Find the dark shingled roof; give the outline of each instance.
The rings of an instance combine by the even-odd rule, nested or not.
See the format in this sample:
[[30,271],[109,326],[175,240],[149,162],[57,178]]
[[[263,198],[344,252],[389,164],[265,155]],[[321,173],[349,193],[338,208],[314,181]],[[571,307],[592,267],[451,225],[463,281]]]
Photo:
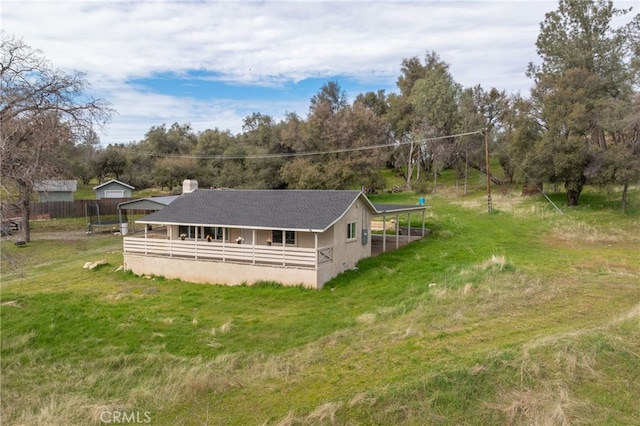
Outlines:
[[176,200],[180,196],[175,195],[173,196],[162,196],[142,198],[124,202],[118,204],[118,209],[125,210],[160,210],[171,203]]
[[371,211],[375,211],[374,207],[360,191],[320,190],[196,190],[180,196],[165,208],[142,218],[137,222],[144,223],[196,225],[277,229],[325,231],[342,216],[360,196]]

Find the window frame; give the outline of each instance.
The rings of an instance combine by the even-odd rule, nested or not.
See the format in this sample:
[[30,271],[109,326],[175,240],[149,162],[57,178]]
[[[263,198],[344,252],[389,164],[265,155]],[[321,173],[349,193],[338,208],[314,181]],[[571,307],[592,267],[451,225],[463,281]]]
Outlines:
[[219,241],[223,241],[224,236],[226,235],[226,242],[229,238],[229,229],[222,227],[211,227],[191,225],[178,225],[178,239],[183,234],[185,234],[185,239],[193,239],[202,240],[206,239],[206,235],[211,235],[213,240]]
[[196,235],[198,239],[202,238],[201,235],[201,227],[192,225],[179,225],[178,228],[178,237],[182,238],[181,235],[185,234],[185,239],[196,239]]
[[295,246],[297,242],[297,238],[296,231],[284,230],[286,231],[278,230],[271,230],[271,236],[272,244],[282,244],[284,239],[285,245],[291,246]]
[[354,222],[347,222],[346,227],[346,241],[348,242],[357,241],[357,221],[352,221]]
[[212,238],[212,240],[219,241],[224,241],[224,236],[226,235],[226,239],[228,242],[229,234],[229,229],[224,227],[204,227],[204,236],[210,235]]

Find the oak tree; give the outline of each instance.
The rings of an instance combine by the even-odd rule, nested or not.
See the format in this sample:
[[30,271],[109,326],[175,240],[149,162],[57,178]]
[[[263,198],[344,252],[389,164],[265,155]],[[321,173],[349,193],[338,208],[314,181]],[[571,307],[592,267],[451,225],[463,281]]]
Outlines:
[[60,169],[60,148],[66,144],[74,144],[91,131],[97,125],[105,125],[113,111],[105,101],[88,96],[86,92],[89,86],[84,74],[80,72],[67,73],[53,67],[39,50],[33,49],[22,41],[1,31],[0,39],[0,149],[2,185],[5,199],[18,208],[21,215],[21,238],[26,242],[30,241],[29,214],[30,198],[34,185],[41,180],[62,177],[69,171]]
[[530,64],[528,74],[536,81],[532,96],[546,130],[541,140],[532,147],[533,159],[531,165],[536,168],[547,169],[546,179],[562,181],[567,192],[567,205],[576,205],[589,176],[601,162],[601,154],[606,151],[609,137],[606,133],[602,120],[611,101],[628,98],[632,92],[632,87],[637,78],[637,70],[629,53],[635,47],[629,44],[637,39],[637,29],[629,24],[619,28],[612,28],[613,19],[631,12],[615,8],[612,1],[598,0],[560,0],[557,10],[546,14],[536,44],[542,63],[538,66]]

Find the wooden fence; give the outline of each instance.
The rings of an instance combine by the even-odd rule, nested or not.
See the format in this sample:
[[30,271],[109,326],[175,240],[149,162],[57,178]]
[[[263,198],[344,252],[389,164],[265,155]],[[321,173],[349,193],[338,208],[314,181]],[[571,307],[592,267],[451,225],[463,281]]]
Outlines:
[[[32,219],[76,218],[79,217],[86,217],[90,220],[96,220],[98,215],[103,216],[118,214],[117,207],[119,203],[132,200],[132,198],[104,198],[106,199],[94,200],[56,201],[36,202],[30,202],[30,215]],[[16,217],[20,217],[20,212],[15,209],[6,208],[2,210],[6,218]]]

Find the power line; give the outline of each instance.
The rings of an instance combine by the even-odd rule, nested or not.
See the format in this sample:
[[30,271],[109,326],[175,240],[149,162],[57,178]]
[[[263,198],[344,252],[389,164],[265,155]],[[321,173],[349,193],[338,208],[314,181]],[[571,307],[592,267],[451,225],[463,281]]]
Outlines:
[[519,164],[515,163],[513,159],[509,153],[496,141],[494,142],[517,168],[522,171],[525,177],[532,182],[535,187],[546,199],[559,213],[564,215],[563,211],[544,193],[543,189],[538,186],[535,182],[526,172]]
[[[340,153],[361,151],[392,147],[414,143],[419,144],[434,141],[452,138],[467,136],[478,134],[482,134],[483,130],[478,130],[469,132],[443,136],[427,138],[417,141],[394,142],[386,144],[382,144],[360,147],[356,147],[322,151],[284,153],[262,154],[234,155],[211,155],[205,154],[201,155],[191,154],[169,154],[142,152],[140,154],[151,156],[169,158],[207,159],[224,160],[268,159],[277,158],[283,158],[300,157]],[[118,147],[118,149],[132,149],[127,147]]]

